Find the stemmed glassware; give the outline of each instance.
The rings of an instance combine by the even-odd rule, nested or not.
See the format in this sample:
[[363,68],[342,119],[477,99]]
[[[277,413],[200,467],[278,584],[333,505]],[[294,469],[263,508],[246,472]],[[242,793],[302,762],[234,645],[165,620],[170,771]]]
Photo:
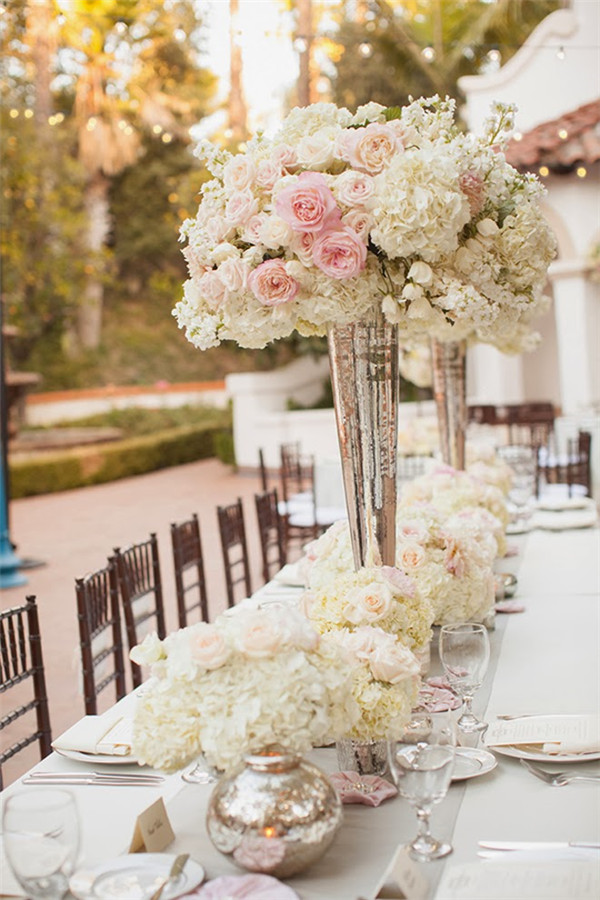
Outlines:
[[68,880],[74,870],[79,850],[80,833],[78,813],[73,795],[66,790],[37,788],[12,794],[5,800],[3,814],[3,844],[8,861],[15,876],[29,898],[63,898],[68,890]]
[[429,714],[414,711],[401,739],[389,744],[390,771],[400,794],[415,808],[418,821],[418,834],[408,845],[409,856],[418,861],[425,862],[446,856],[452,852],[451,844],[434,838],[430,830],[429,820],[433,806],[441,801],[447,793],[453,773],[456,743],[456,733],[452,718],[448,713]]
[[442,664],[450,685],[461,697],[464,703],[464,709],[457,723],[459,729],[467,734],[483,731],[487,728],[487,724],[478,718],[472,711],[473,694],[480,688],[487,671],[490,655],[490,646],[487,628],[483,624],[469,623],[442,625],[438,650]]
[[498,456],[512,469],[512,480],[508,496],[509,509],[512,515],[507,531],[515,533],[523,532],[529,530],[531,517],[533,511],[532,502],[535,495],[536,481],[536,451],[533,447],[526,445],[508,445],[497,448]]
[[201,754],[192,768],[181,773],[181,777],[185,782],[195,784],[205,784],[216,783],[219,779],[222,773],[217,769],[209,764],[203,754]]

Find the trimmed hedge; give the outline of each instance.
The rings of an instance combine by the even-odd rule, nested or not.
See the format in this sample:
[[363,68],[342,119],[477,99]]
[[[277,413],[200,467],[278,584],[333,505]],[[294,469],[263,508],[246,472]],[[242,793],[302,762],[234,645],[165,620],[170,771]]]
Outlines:
[[150,435],[112,443],[71,449],[54,453],[41,454],[34,458],[9,461],[9,479],[11,499],[67,490],[111,481],[216,456],[228,463],[234,462],[230,452],[232,445],[231,428],[214,426],[176,428]]

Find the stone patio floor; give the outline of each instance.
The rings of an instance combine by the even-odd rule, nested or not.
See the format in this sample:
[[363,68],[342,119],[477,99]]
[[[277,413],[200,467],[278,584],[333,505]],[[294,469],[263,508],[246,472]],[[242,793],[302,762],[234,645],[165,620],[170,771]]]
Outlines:
[[[15,500],[9,506],[10,535],[20,557],[44,561],[44,565],[23,572],[28,582],[25,586],[0,590],[0,609],[22,604],[28,594],[36,595],[38,603],[53,736],[58,736],[85,713],[78,677],[79,642],[74,585],[75,579],[104,566],[113,548],[144,540],[155,530],[158,538],[168,632],[177,627],[175,593],[169,527],[171,522],[185,520],[197,511],[200,521],[211,620],[226,607],[224,573],[217,523],[216,506],[230,503],[241,497],[243,501],[254,591],[262,584],[254,496],[260,489],[258,476],[237,473],[216,459],[209,459],[144,475],[81,489]],[[39,757],[36,744],[20,753],[3,767],[5,786],[33,765]],[[110,686],[102,695],[101,710],[115,701]]]

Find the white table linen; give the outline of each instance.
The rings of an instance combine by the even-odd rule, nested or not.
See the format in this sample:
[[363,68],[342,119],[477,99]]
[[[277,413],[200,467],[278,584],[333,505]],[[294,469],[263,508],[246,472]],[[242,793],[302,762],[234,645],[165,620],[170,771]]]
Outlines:
[[[500,566],[514,570],[517,562],[519,579],[518,596],[526,608],[525,613],[501,618],[498,629],[491,634],[492,645],[499,654],[496,669],[488,684],[487,720],[506,713],[595,713],[600,709],[598,530],[585,530],[560,533],[534,532],[519,540],[521,556]],[[455,852],[446,860],[419,866],[429,880],[429,898],[444,899],[436,890],[445,867],[477,862],[478,839],[557,841],[579,840],[600,842],[600,786],[582,782],[559,788],[550,787],[532,776],[514,759],[498,754],[498,766],[486,775],[453,785],[447,798],[433,811],[432,826],[435,834],[452,840]],[[205,830],[204,813],[212,787],[186,784],[175,774],[158,787],[72,787],[81,813],[83,837],[82,862],[90,866],[128,851],[137,815],[158,797],[163,796],[177,838],[168,852],[188,851],[213,876],[240,871],[212,847]],[[360,896],[370,899],[397,847],[415,835],[417,817],[399,796],[374,809],[363,806],[346,806],[343,826],[327,854],[307,872],[289,881],[302,900],[355,900]],[[71,771],[95,768],[53,754],[34,768],[49,771]],[[314,760],[326,770],[333,771],[337,765],[334,750],[314,750]],[[600,772],[600,762],[569,763],[573,771],[584,765],[586,772]],[[129,695],[118,707],[128,711],[136,699]],[[4,872],[3,892],[11,891],[11,883]],[[18,781],[5,790],[3,797],[21,787]],[[479,693],[479,702],[485,704],[486,687]],[[127,771],[127,767],[118,765],[114,771]]]

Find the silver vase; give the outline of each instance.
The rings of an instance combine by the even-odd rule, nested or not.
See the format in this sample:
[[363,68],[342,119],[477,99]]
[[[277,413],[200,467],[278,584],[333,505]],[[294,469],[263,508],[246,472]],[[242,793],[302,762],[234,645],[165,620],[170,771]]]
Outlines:
[[388,760],[388,742],[384,740],[362,740],[346,738],[336,740],[336,749],[338,764],[341,771],[353,771],[361,775],[375,775],[382,776],[386,772]]
[[356,569],[366,565],[395,565],[397,418],[399,395],[398,329],[377,312],[371,319],[344,325],[331,325],[328,331],[328,341],[331,376],[346,503],[355,565]]
[[342,804],[332,784],[321,769],[275,745],[260,754],[247,756],[244,767],[221,779],[213,791],[207,813],[207,828],[210,839],[219,851],[230,856],[237,865],[250,871],[261,872],[280,878],[285,878],[303,870],[322,856],[330,845],[342,821]]
[[465,439],[467,423],[466,380],[466,341],[442,342],[432,339],[431,346],[433,381],[433,389],[436,406],[442,458],[445,463],[458,470],[465,470]]

